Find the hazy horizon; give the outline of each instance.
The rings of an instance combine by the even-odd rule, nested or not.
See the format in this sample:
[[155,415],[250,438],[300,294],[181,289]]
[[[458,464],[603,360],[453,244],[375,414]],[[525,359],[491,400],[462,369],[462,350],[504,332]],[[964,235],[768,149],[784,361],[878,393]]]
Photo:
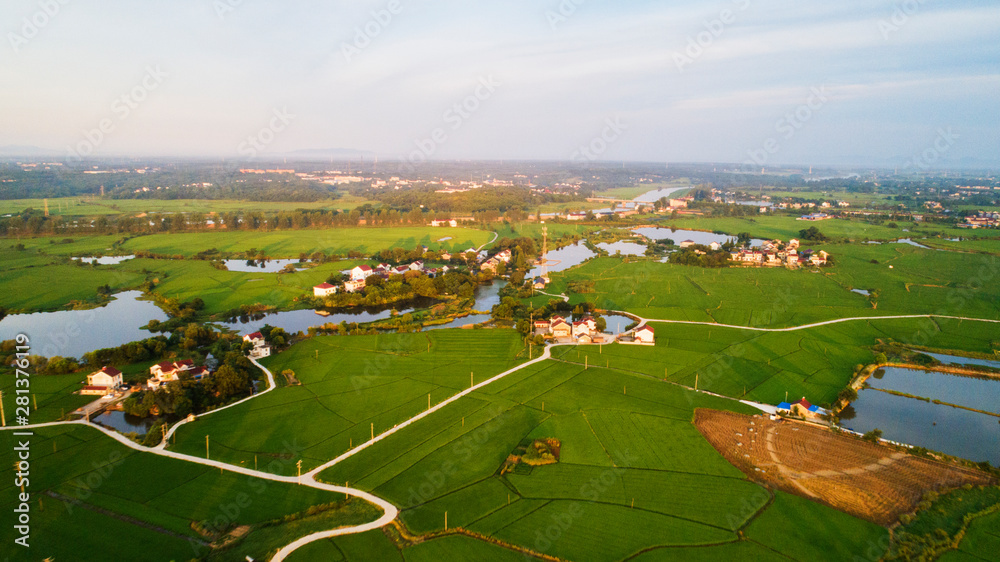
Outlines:
[[12,0],[3,17],[6,72],[0,81],[4,117],[0,145],[40,147],[62,157],[138,156],[224,158],[228,160],[279,159],[294,152],[340,148],[377,154],[381,159],[588,161],[743,163],[765,166],[989,167],[1000,164],[1000,13],[988,2],[845,2],[834,6],[740,0],[660,6],[650,2],[555,1],[546,3],[420,2],[394,1],[268,4],[249,0],[192,0],[153,5],[107,0],[96,7],[63,0]]

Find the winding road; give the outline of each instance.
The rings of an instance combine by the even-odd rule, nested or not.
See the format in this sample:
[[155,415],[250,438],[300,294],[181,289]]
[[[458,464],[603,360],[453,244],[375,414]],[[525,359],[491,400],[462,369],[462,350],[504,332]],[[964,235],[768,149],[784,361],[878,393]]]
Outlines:
[[[318,489],[357,497],[380,507],[384,511],[381,518],[365,524],[345,527],[314,533],[300,538],[283,547],[271,558],[271,562],[280,562],[297,549],[312,542],[342,535],[361,533],[380,528],[392,522],[399,514],[398,508],[385,500],[362,490],[319,482],[316,477],[320,472],[345,460],[380,441],[479,389],[518,371],[551,358],[551,347],[576,344],[548,344],[540,356],[478,383],[382,433],[360,445],[298,477],[281,476],[167,450],[166,445],[170,436],[180,427],[190,422],[183,420],[172,426],[161,443],[154,447],[145,447],[112,430],[85,420],[61,421],[23,426],[4,427],[0,430],[23,430],[63,425],[84,425],[96,428],[125,446],[140,452],[150,453],[271,481],[303,485]],[[977,322],[1000,323],[1000,320],[994,320],[929,314],[843,318],[786,328],[764,328],[691,321],[647,319],[628,313],[631,317],[638,318],[640,326],[650,322],[703,325],[766,332],[787,332],[846,322],[891,319],[937,318],[965,320]],[[237,402],[199,416],[203,417],[238,405],[274,390],[276,386],[273,374],[251,357],[252,362],[265,373],[268,381],[267,389]],[[740,401],[759,408],[766,405]],[[565,295],[550,295],[565,298]]]

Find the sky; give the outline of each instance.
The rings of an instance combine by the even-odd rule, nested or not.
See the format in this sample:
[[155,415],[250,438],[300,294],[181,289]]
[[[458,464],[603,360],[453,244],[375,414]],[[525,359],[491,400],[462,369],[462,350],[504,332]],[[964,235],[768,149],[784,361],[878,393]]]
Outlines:
[[785,0],[653,1],[306,0],[5,0],[0,20],[0,145],[37,146],[71,158],[120,155],[221,157],[234,160],[263,160],[302,150],[340,148],[370,151],[385,159],[518,159],[575,161],[732,162],[759,165],[1000,165],[1000,11],[995,1],[845,0],[819,3]]

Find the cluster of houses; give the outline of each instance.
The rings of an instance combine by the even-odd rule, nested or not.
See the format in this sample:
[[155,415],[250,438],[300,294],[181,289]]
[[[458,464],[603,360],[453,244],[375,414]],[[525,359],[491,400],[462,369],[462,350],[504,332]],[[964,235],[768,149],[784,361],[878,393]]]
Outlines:
[[[577,321],[571,321],[561,316],[556,315],[547,320],[538,320],[534,322],[534,333],[559,343],[596,344],[610,343],[616,340],[614,336],[600,332],[597,328],[596,320],[592,316],[587,316]],[[632,343],[653,345],[655,341],[653,328],[645,325],[620,336],[616,339],[621,343]]]
[[[347,272],[351,279],[345,281],[342,288],[344,292],[351,293],[361,291],[367,286],[367,279],[374,274],[384,279],[388,279],[393,275],[403,275],[411,271],[417,271],[432,278],[449,271],[450,267],[446,265],[441,268],[427,268],[422,260],[418,260],[407,265],[402,265],[395,267],[388,264],[382,263],[374,267],[367,265],[360,265]],[[314,297],[325,297],[339,292],[341,287],[326,282],[313,287]]]
[[[164,361],[149,367],[151,377],[146,381],[146,388],[150,390],[160,389],[170,382],[179,380],[180,376],[186,373],[196,380],[199,380],[210,374],[210,370],[204,366],[196,366],[192,360],[181,360],[179,361]],[[92,395],[107,396],[119,390],[125,390],[122,372],[114,367],[104,366],[99,370],[87,375],[86,385],[80,391],[80,395]]]
[[812,221],[818,221],[831,219],[834,217],[826,213],[821,212],[817,212],[801,216],[795,220]]
[[993,228],[1000,227],[1000,213],[996,212],[990,212],[980,211],[974,216],[970,216],[966,217],[965,222],[958,225],[959,228],[968,228],[972,229],[983,228]]
[[508,249],[506,249],[483,261],[480,267],[482,271],[490,271],[495,274],[500,263],[509,264],[512,258],[512,252]]
[[164,361],[150,367],[150,372],[151,376],[147,381],[146,385],[149,390],[156,390],[164,386],[170,382],[179,380],[181,374],[186,373],[191,375],[195,380],[199,380],[210,373],[209,368],[202,366],[195,366],[193,360],[183,360],[179,361]]
[[821,266],[826,264],[829,254],[823,250],[815,251],[808,249],[798,252],[799,240],[793,239],[783,248],[780,240],[765,242],[761,247],[750,249],[745,248],[735,249],[731,252],[730,259],[734,262],[759,266],[775,267],[780,266],[797,267],[807,265]]

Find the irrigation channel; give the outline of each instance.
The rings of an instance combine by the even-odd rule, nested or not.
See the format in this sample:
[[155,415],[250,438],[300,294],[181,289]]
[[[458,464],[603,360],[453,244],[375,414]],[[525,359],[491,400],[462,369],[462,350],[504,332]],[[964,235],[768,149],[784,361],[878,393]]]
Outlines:
[[[277,482],[294,483],[328,491],[350,495],[366,500],[383,509],[383,516],[370,523],[314,533],[300,538],[280,549],[270,562],[280,562],[297,549],[312,542],[342,535],[361,533],[388,525],[398,516],[398,508],[383,499],[362,490],[328,484],[315,480],[318,473],[364,450],[378,442],[477,390],[529,366],[550,359],[552,347],[577,344],[548,344],[540,356],[473,386],[378,435],[364,443],[304,474],[301,478],[281,476],[167,450],[166,445],[178,428],[189,422],[185,420],[174,424],[168,431],[163,441],[156,447],[145,447],[110,429],[81,420],[54,422],[24,426],[5,427],[0,430],[24,430],[63,425],[79,424],[93,427],[126,446],[135,450],[159,455]],[[905,316],[848,318],[789,328],[771,329],[736,326],[699,322],[655,320],[660,323],[703,324],[748,330],[765,331],[795,331],[817,326],[852,321],[875,321],[888,318],[951,318],[1000,324],[1000,320],[992,320],[934,315],[911,315]],[[253,363],[265,373],[268,383],[267,389],[229,405],[201,415],[211,415],[273,391],[276,387],[272,372],[251,358]],[[773,407],[748,401],[738,400],[742,403],[756,407],[765,412],[772,412]],[[632,315],[643,324],[648,321]],[[707,394],[713,394],[699,390],[695,390]]]

